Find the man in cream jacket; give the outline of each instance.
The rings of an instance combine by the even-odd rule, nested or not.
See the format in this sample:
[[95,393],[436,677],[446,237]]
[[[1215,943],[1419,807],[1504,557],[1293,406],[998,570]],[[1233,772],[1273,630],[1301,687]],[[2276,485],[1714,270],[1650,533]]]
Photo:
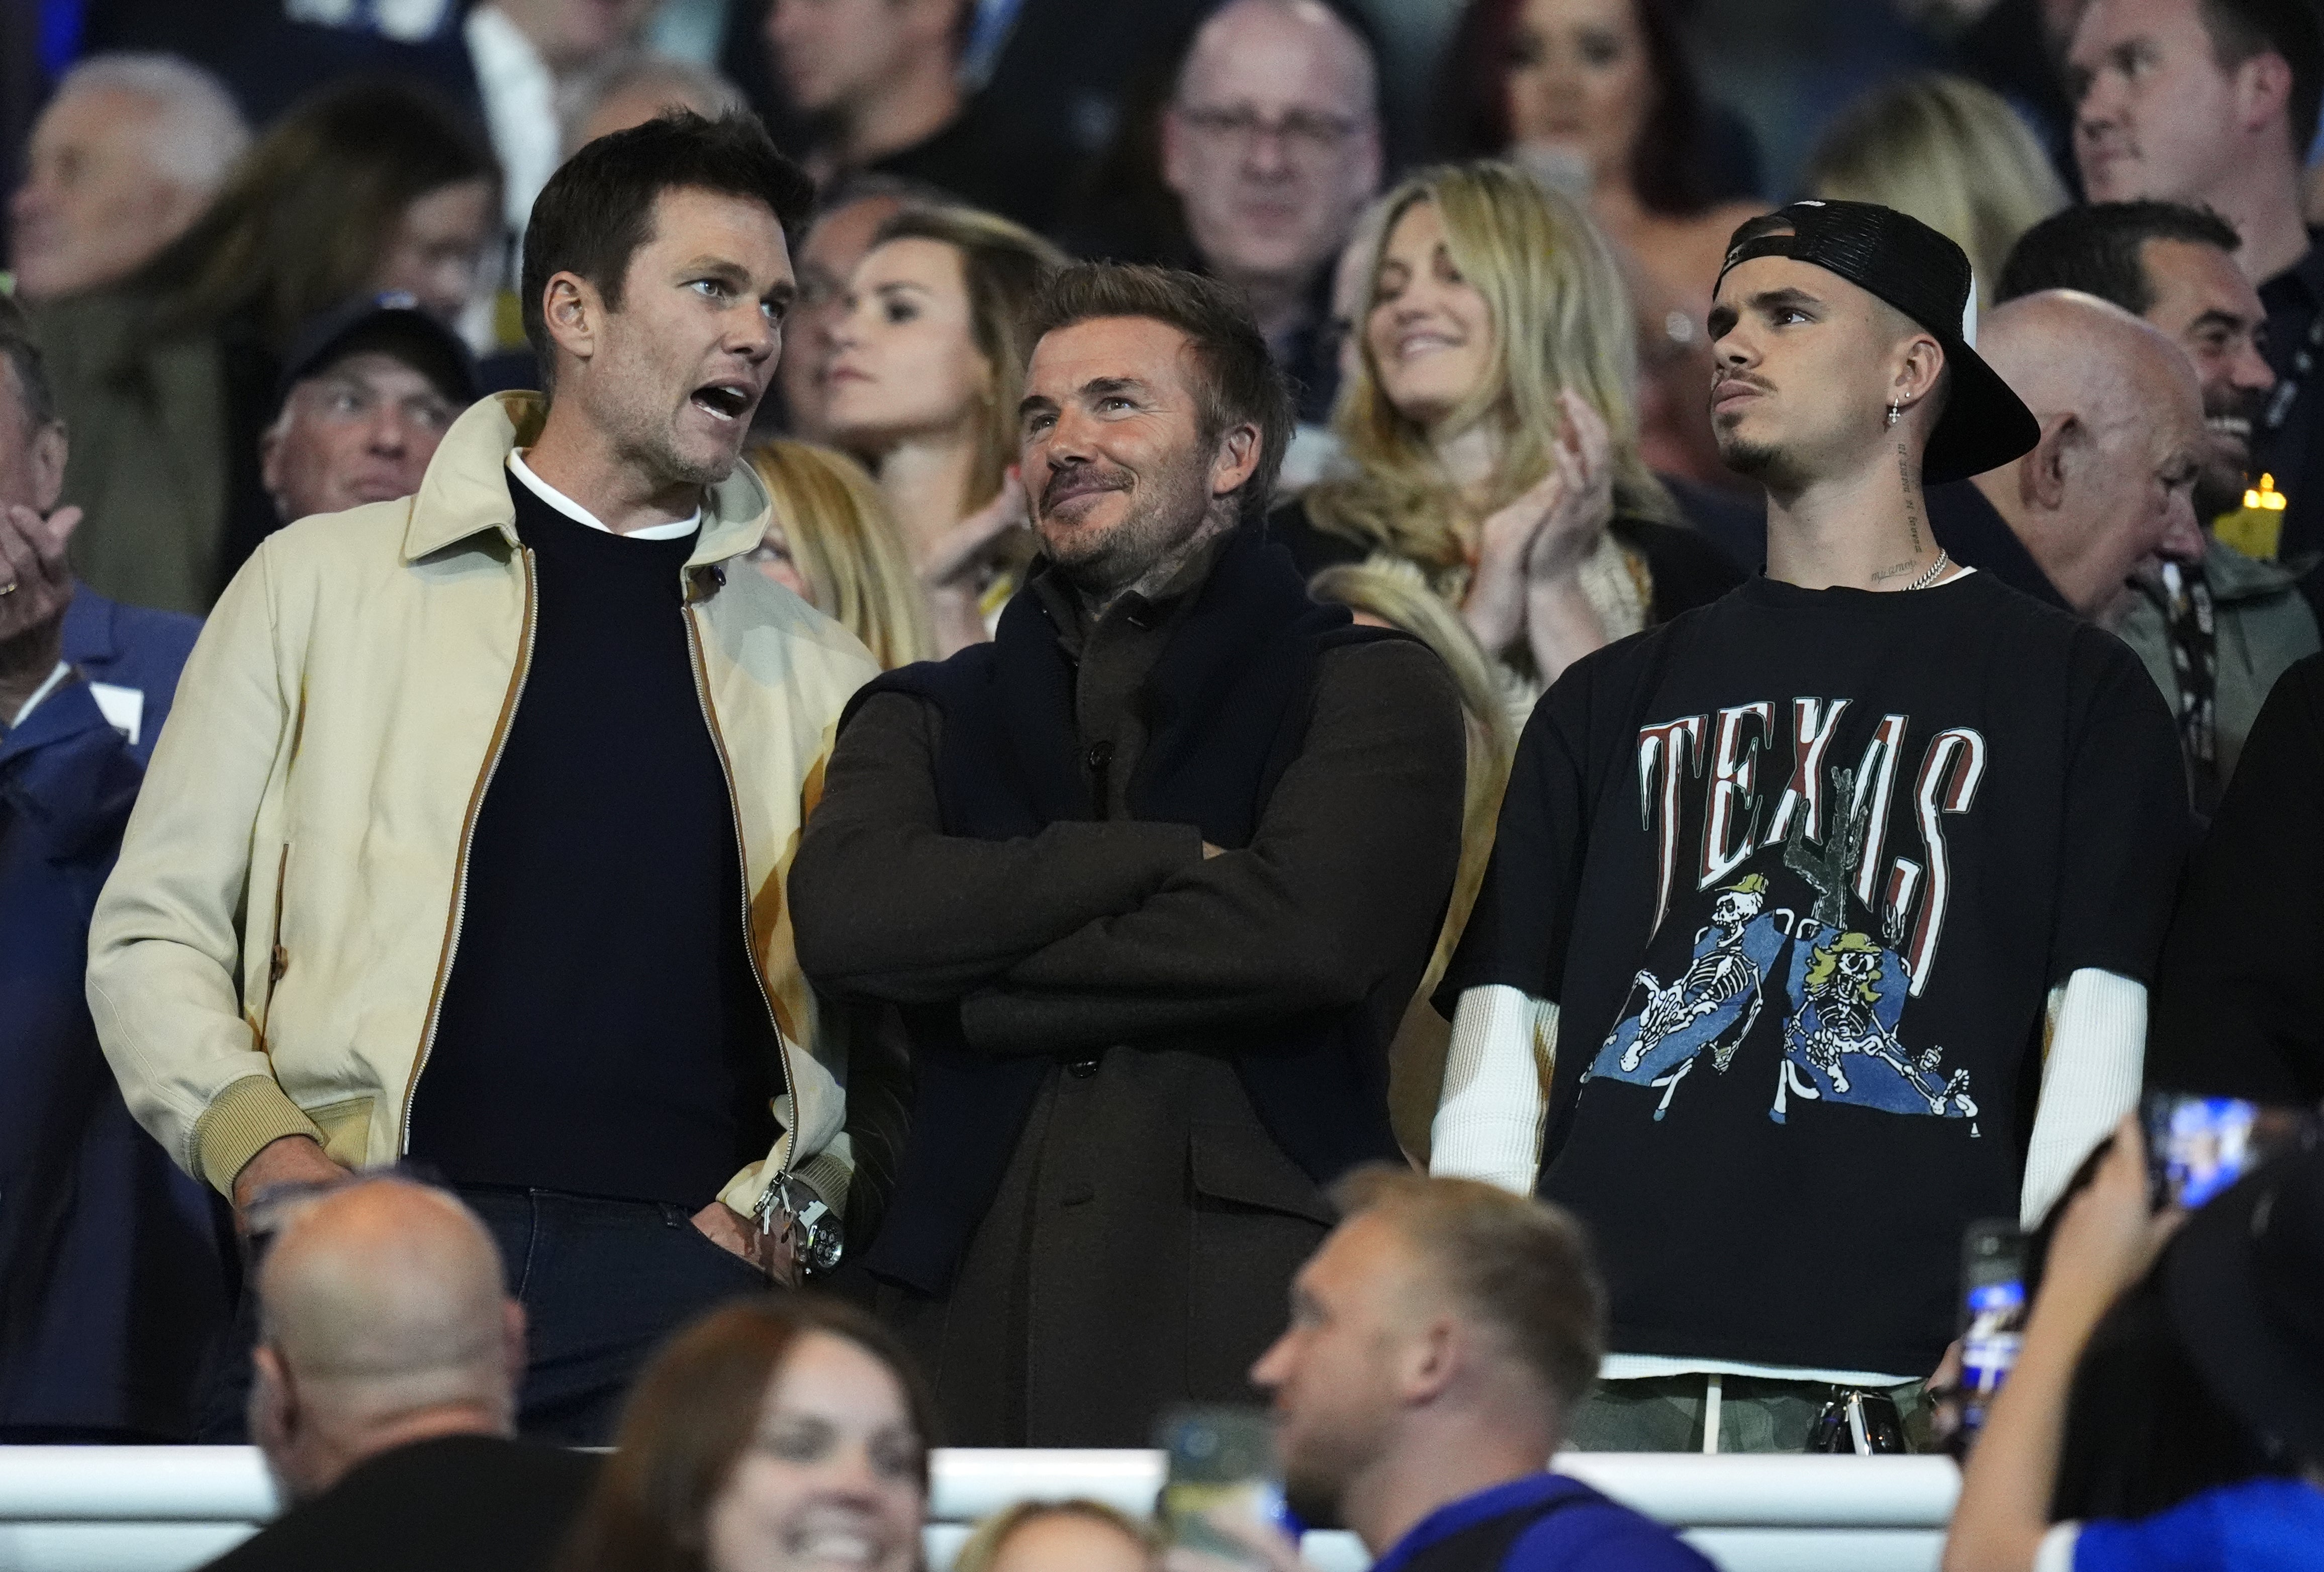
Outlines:
[[830,1258],[849,1173],[841,1068],[795,961],[782,881],[842,705],[874,666],[852,637],[759,575],[727,565],[759,544],[770,505],[738,453],[777,358],[793,280],[783,231],[806,213],[809,188],[752,121],[678,115],[593,143],[560,170],[537,205],[523,258],[527,325],[552,392],[485,400],[448,431],[414,497],[300,521],[270,538],[227,588],[193,656],[92,933],[88,993],[104,1046],[139,1121],[263,1232],[265,1195],[335,1182],[349,1168],[410,1159],[452,1183],[493,1229],[532,1329],[521,1418],[527,1433],[578,1443],[608,1439],[622,1391],[652,1345],[706,1305]]

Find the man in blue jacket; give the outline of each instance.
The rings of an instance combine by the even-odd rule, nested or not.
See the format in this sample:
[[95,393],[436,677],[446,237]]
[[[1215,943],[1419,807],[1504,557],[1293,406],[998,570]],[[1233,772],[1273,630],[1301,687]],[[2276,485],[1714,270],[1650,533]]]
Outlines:
[[[1559,1207],[1475,1181],[1421,1175],[1377,1163],[1345,1175],[1331,1191],[1344,1218],[1294,1281],[1288,1328],[1250,1371],[1253,1383],[1270,1392],[1286,1502],[1308,1524],[1353,1530],[1384,1572],[1711,1572],[1711,1563],[1667,1529],[1568,1475],[1546,1471],[1572,1411],[1594,1385],[1606,1337],[1606,1290],[1581,1226]],[[1248,1544],[1274,1572],[1297,1572],[1288,1544],[1222,1521],[1220,1531]]]
[[81,986],[88,921],[198,624],[193,618],[115,604],[74,584],[66,553],[79,510],[55,508],[66,456],[66,432],[55,415],[38,353],[14,303],[0,298],[0,1441],[184,1438],[192,1384],[223,1312],[220,1259],[207,1197],[130,1118],[97,1044]]

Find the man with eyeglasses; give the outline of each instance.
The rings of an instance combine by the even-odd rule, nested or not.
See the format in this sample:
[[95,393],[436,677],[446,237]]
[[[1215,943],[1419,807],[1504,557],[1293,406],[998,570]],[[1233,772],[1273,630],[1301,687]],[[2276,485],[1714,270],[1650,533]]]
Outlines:
[[277,417],[260,439],[261,480],[283,522],[414,494],[439,442],[458,414],[483,395],[470,353],[455,333],[422,310],[410,295],[389,293],[362,299],[322,317],[305,330],[286,364]]
[[1162,122],[1163,178],[1182,206],[1187,241],[1200,267],[1246,295],[1277,363],[1292,381],[1301,422],[1316,424],[1327,418],[1338,381],[1328,307],[1332,270],[1383,172],[1378,76],[1372,46],[1353,14],[1323,0],[1229,0],[1195,32]]

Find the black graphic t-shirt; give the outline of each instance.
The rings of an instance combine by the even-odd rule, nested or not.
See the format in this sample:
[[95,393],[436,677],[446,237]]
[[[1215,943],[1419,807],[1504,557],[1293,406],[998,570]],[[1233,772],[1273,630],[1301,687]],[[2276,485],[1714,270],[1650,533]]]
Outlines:
[[1610,1276],[1616,1351],[1812,1367],[1913,1373],[1932,1369],[1952,1333],[1962,1228],[1974,1218],[2015,1216],[2048,990],[2084,967],[2146,980],[2167,918],[2188,829],[2183,782],[2171,718],[2136,657],[2111,636],[1974,573],[1925,592],[1810,591],[1767,578],[1578,663],[1540,702],[1520,742],[1486,883],[1438,1002],[1475,986],[1504,983],[1561,1006],[1541,1192],[1587,1219]]

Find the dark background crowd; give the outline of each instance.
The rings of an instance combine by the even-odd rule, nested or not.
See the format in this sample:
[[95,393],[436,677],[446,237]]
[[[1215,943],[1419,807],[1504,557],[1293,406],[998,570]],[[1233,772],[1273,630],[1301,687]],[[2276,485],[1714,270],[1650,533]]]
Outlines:
[[[2027,427],[1972,464],[1911,397],[1886,415],[1927,446],[1929,569],[1908,478],[1914,588],[1970,571],[2041,603],[2083,681],[2092,639],[2142,677],[2066,702],[2058,911],[2003,932],[2047,954],[2008,985],[2039,1043],[1906,1062],[1886,1018],[1902,1102],[1994,1136],[1942,1189],[1950,1223],[2017,1214],[2054,1265],[1951,1553],[1960,1567],[2129,1565],[2051,1522],[2147,1518],[2251,1479],[2307,1493],[2234,1511],[2313,1513],[2319,1202],[2313,1161],[2181,1243],[2141,1205],[2140,1080],[2312,1109],[2324,1092],[2324,32],[2309,0],[14,0],[0,14],[0,1441],[222,1440],[250,1436],[291,1502],[337,1500],[246,1564],[284,1564],[416,1492],[460,1502],[407,1549],[438,1567],[482,1543],[575,1566],[910,1565],[927,1504],[928,1446],[1133,1444],[1185,1365],[1188,1391],[1273,1393],[1293,1493],[1380,1551],[1563,1443],[1603,1449],[1794,1449],[1886,1403],[1897,1450],[1933,1446],[1957,1262],[1920,1248],[1840,1329],[1636,1339],[1637,1282],[1683,1254],[1618,1202],[1514,1201],[1572,1136],[1573,1075],[1660,1091],[1661,1122],[1691,1061],[1661,1080],[1639,1062],[1745,1007],[1716,969],[1772,965],[1760,873],[1711,888],[1706,919],[1595,1069],[1555,1052],[1561,981],[1490,957],[1535,896],[1510,828],[1599,651],[1780,580],[1796,492],[1739,455],[1705,400],[1739,322],[1714,289],[1780,203],[1880,204],[1964,265],[1965,322],[1918,317]],[[573,292],[668,238],[670,194],[749,193],[779,222],[780,357],[688,406],[739,422],[742,468],[763,519],[722,566],[677,538],[737,528],[724,480],[642,531],[715,629],[729,571],[798,596],[862,646],[796,668],[779,703],[807,741],[729,748],[715,708],[763,669],[715,671],[669,628],[651,686],[595,680],[583,653],[512,689],[462,831],[451,927],[401,1102],[294,1081],[418,932],[300,951],[321,838],[273,837],[292,758],[355,758],[281,579],[287,526],[419,496],[401,561],[449,551],[419,519],[468,516],[486,410],[562,651],[652,612],[622,601],[556,518],[607,526],[547,478],[566,454],[523,392],[620,290]],[[1251,425],[1236,543],[1138,582],[1125,617],[1060,588],[1038,420],[1043,342],[1114,318],[1171,325]],[[1213,669],[1159,653],[1204,574],[1259,595],[1286,547],[1312,666],[1313,758],[1267,776],[1307,817],[1301,850],[1213,869],[1217,921],[1172,916],[1157,889],[1221,853],[1190,768],[1183,813],[1146,813],[1160,769],[1211,758],[1199,700],[1247,713],[1275,648],[1222,636]],[[953,815],[1030,786],[963,761],[976,734],[925,662],[1023,676],[1032,607],[1063,630],[1072,751],[1098,817],[1204,827],[1048,825],[1035,856],[982,860],[890,832],[917,800],[873,783],[931,773]],[[550,1031],[453,942],[532,978],[573,964],[535,924],[560,845],[612,848],[556,885],[581,912],[629,874],[651,882],[703,848],[632,822],[694,758],[687,787],[744,848],[747,954],[728,953],[732,869],[696,869],[703,929],[622,935],[627,960],[703,985],[678,1005],[575,968]],[[289,694],[228,873],[166,865],[207,803],[143,809],[99,908],[193,646],[213,745],[231,753],[232,661],[268,641]],[[1135,1057],[1124,1044],[1246,1029],[1233,1010],[1268,988],[1378,1042],[1373,1104],[1340,1117],[1281,1068],[1283,1043]],[[710,1044],[682,1110],[636,1064],[506,1141],[503,1110],[570,1067],[496,1045],[534,1029],[576,1043],[641,1022]],[[1538,1558],[1506,1565],[1693,1566],[1688,1553],[1596,1496],[1542,1533],[1561,1486],[1493,1497]],[[1149,1566],[1147,1527],[1085,1503],[987,1525],[964,1565]],[[147,1050],[223,1002],[223,1035],[281,1062],[200,1089]],[[1932,841],[1977,793],[1986,742],[1931,743],[1920,824]],[[1884,949],[1852,932],[1816,964],[1932,964],[1900,856]],[[196,887],[231,951],[201,986],[152,954]],[[444,828],[399,809],[409,777],[331,786],[363,804],[355,856]],[[934,1142],[930,1088],[1027,1135]],[[593,807],[559,749],[617,738],[626,758]],[[543,1448],[462,1451],[521,1432],[621,1448],[600,1474]],[[1693,774],[1750,790],[1728,708]],[[2216,1313],[2271,1350],[2223,1365],[2187,1329]],[[1043,1068],[1000,1090],[963,1070],[996,1040]],[[651,176],[584,150],[666,146],[693,174]],[[1356,1372],[1414,1362],[1407,1387],[1333,1405]],[[457,675],[459,635],[414,611],[414,644]],[[695,1316],[766,1279],[843,1296],[779,1296]],[[1252,1524],[1219,1531],[1279,1569],[1291,1551]],[[1788,1069],[1800,1098],[1850,1092],[1833,1048],[1821,1080]],[[898,959],[918,936],[982,927],[975,946]],[[1794,698],[1805,783],[1819,700]]]

